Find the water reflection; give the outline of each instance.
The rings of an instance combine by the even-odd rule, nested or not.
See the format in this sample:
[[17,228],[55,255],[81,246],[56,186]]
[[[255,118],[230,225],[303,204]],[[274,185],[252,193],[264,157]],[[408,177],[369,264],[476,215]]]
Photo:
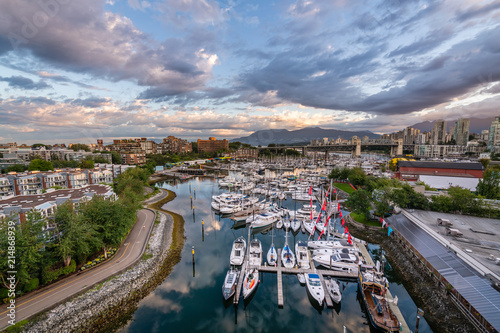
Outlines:
[[[215,215],[210,206],[212,195],[219,194],[220,190],[213,179],[192,178],[189,182],[160,183],[157,185],[175,191],[177,195],[175,200],[166,204],[165,209],[174,211],[183,216],[185,220],[185,246],[182,252],[182,259],[174,268],[168,278],[153,292],[141,301],[132,321],[123,328],[123,332],[274,332],[343,332],[343,326],[347,326],[347,332],[370,332],[370,327],[357,296],[357,282],[353,280],[339,280],[342,293],[342,302],[331,309],[325,307],[321,309],[312,305],[305,287],[300,285],[295,275],[283,275],[283,288],[284,308],[278,308],[277,275],[270,273],[261,273],[259,287],[250,299],[236,307],[232,306],[233,296],[227,302],[223,301],[221,289],[228,268],[232,243],[238,236],[249,237],[245,223],[234,223],[226,217]],[[389,266],[387,269],[391,292],[399,297],[401,310],[410,324],[413,311],[416,318],[416,307],[404,289],[394,277]],[[258,238],[262,243],[264,254],[266,254],[273,238],[276,248],[283,248],[285,237],[285,230],[261,230],[253,233],[250,238]],[[308,236],[300,232],[288,235],[288,242],[292,249],[298,240],[307,240]],[[425,321],[421,321],[419,332],[431,332]],[[293,209],[295,203],[288,198],[282,205]],[[377,255],[377,247],[370,247],[374,255]],[[195,261],[192,257],[193,245],[195,249]],[[339,222],[336,228],[341,229]]]

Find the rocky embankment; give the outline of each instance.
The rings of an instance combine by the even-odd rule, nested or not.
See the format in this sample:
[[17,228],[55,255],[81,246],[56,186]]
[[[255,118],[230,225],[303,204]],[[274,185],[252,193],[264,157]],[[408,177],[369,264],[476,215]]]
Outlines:
[[[184,244],[184,220],[180,215],[170,212],[159,212],[159,223],[155,225],[145,253],[152,255],[149,259],[139,261],[135,266],[123,273],[95,287],[84,294],[62,304],[42,315],[35,322],[28,324],[24,328],[23,332],[48,332],[52,333],[65,332],[110,332],[122,327],[132,316],[136,309],[139,302],[161,284],[181,258],[181,251]],[[174,199],[176,194],[168,190],[168,196],[153,204],[155,209],[160,210],[163,204]]]
[[476,329],[455,305],[448,295],[447,290],[441,286],[431,275],[428,270],[406,247],[393,237],[388,237],[386,229],[371,227],[355,222],[349,215],[346,219],[349,230],[354,236],[365,240],[369,242],[379,244],[385,252],[386,257],[391,265],[397,276],[403,283],[408,292],[418,307],[424,310],[424,316],[434,332],[467,333],[476,332]]

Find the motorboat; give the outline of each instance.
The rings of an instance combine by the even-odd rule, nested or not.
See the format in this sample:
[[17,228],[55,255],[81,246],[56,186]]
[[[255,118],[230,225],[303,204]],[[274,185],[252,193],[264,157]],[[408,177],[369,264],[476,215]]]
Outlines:
[[339,248],[351,246],[346,239],[334,239],[332,240],[311,241],[308,241],[308,247],[312,249],[329,248]]
[[261,241],[258,239],[254,239],[250,242],[249,253],[249,265],[252,266],[260,266],[262,263],[262,253],[263,253]]
[[351,253],[357,255],[359,255],[359,248],[352,246],[348,246],[350,247],[346,247],[326,248],[322,248],[313,250],[312,255],[312,256],[327,255],[331,255],[341,253]]
[[304,285],[306,281],[305,279],[305,275],[302,273],[298,273],[297,276],[297,278],[300,284],[303,285]]
[[272,213],[263,213],[258,215],[257,215],[251,224],[253,229],[262,228],[266,227],[272,224],[277,221],[280,217],[276,214]]
[[310,258],[307,246],[307,243],[303,241],[298,241],[295,245],[295,250],[296,260],[299,267],[305,269],[309,269],[310,267]]
[[246,248],[246,242],[244,238],[245,237],[240,236],[240,237],[236,239],[233,243],[233,244],[230,256],[230,264],[235,265],[241,265],[243,262],[245,254]]
[[305,276],[307,290],[311,297],[317,302],[319,306],[322,306],[324,301],[325,293],[324,289],[322,285],[318,274],[314,273],[306,273]]
[[321,255],[313,257],[314,262],[324,267],[328,268],[332,270],[349,272],[353,272],[357,273],[359,264],[362,264],[362,262],[357,255],[349,253],[337,253],[339,254],[327,255]]
[[337,281],[333,279],[329,279],[325,278],[325,281],[324,279],[326,289],[331,298],[333,302],[338,303],[336,304],[340,303],[342,295],[341,294],[339,285]]
[[254,268],[253,268],[246,270],[243,285],[243,295],[244,299],[248,298],[256,289],[259,282],[259,277],[258,270]]
[[240,272],[239,270],[232,268],[227,272],[222,288],[223,296],[225,300],[227,300],[235,293],[238,279]]

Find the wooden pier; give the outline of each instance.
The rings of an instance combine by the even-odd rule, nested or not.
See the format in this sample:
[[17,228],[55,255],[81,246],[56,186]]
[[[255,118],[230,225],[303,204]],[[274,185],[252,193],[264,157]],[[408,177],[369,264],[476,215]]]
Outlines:
[[239,275],[237,286],[235,294],[233,301],[234,304],[237,305],[239,301],[242,288],[242,285],[244,280],[245,272],[247,268],[248,260],[247,261],[247,256],[245,256],[242,266],[241,271]]

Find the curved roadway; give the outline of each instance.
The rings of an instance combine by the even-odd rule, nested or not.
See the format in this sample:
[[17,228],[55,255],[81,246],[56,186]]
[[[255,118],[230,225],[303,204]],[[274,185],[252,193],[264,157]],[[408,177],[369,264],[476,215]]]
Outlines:
[[[22,320],[27,319],[41,312],[46,311],[87,290],[99,283],[127,269],[141,258],[150,234],[156,215],[152,210],[147,209],[143,209],[137,212],[137,221],[124,243],[117,252],[114,257],[97,267],[69,277],[48,286],[38,291],[16,299],[16,323]],[[0,307],[0,328],[4,329],[9,326],[8,322],[10,319],[7,315],[8,311],[6,303]]]

